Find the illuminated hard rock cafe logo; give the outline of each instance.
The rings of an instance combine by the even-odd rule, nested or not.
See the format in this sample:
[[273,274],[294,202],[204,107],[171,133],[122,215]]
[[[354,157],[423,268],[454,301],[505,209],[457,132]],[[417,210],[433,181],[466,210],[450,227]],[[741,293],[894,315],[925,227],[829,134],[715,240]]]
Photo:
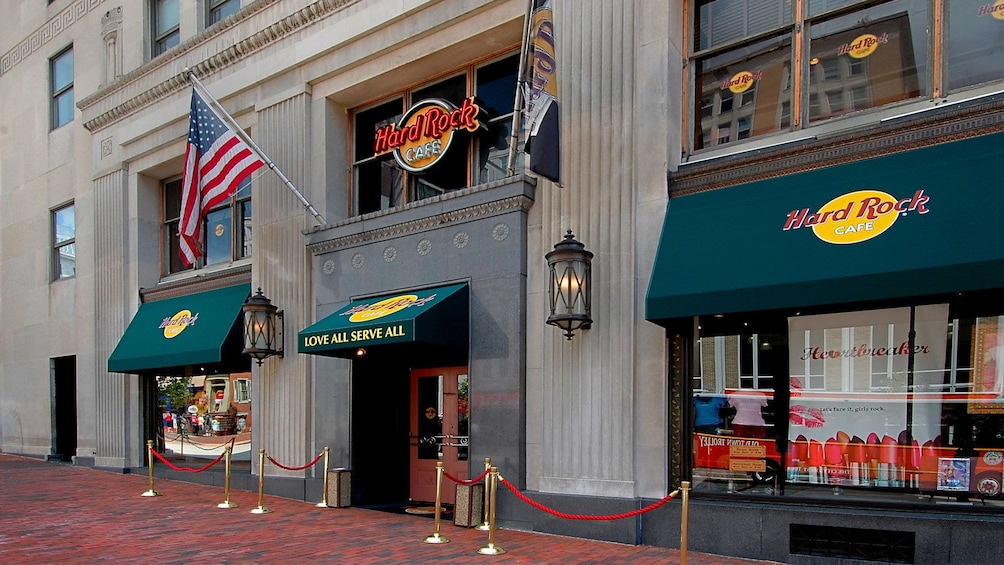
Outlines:
[[164,338],[171,339],[182,333],[187,328],[195,325],[198,318],[198,312],[193,315],[190,310],[185,309],[180,311],[170,318],[164,318],[159,327],[163,332]]
[[464,100],[459,108],[447,101],[439,99],[428,99],[417,103],[404,114],[397,124],[388,124],[378,129],[375,135],[374,154],[377,156],[393,152],[395,159],[401,167],[410,172],[420,172],[432,166],[444,156],[457,132],[461,130],[473,132],[480,128],[479,116],[481,109],[470,97]]
[[923,189],[917,190],[911,197],[897,198],[885,192],[872,189],[867,189],[844,194],[833,199],[814,212],[809,208],[796,209],[788,213],[783,228],[784,232],[810,226],[815,235],[823,241],[834,244],[851,244],[863,242],[878,236],[890,228],[899,217],[911,214],[927,214],[930,198]]

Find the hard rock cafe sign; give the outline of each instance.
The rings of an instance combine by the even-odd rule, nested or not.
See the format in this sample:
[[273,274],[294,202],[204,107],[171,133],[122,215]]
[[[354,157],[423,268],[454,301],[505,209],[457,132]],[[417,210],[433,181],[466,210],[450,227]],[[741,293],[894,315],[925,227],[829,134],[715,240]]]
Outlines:
[[443,99],[427,99],[413,105],[402,117],[397,124],[389,124],[378,129],[375,135],[374,155],[378,156],[392,151],[395,159],[401,167],[410,172],[421,172],[431,167],[445,155],[453,139],[459,131],[473,132],[481,127],[478,117],[482,109],[470,97],[464,100],[459,108]]

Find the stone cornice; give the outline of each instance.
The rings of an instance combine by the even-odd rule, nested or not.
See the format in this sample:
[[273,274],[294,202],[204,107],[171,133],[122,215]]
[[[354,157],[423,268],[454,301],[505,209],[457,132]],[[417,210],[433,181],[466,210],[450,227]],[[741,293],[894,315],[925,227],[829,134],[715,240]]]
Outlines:
[[[514,211],[528,212],[534,200],[525,194],[520,194],[440,213],[409,221],[368,230],[363,230],[347,235],[307,244],[314,256],[347,248],[351,248],[381,240],[424,231],[479,218],[490,217]],[[365,222],[367,215],[337,223],[337,226],[349,226],[353,224]]]
[[[111,108],[86,121],[83,125],[89,131],[96,131],[189,86],[189,82],[185,73],[179,73],[148,88],[144,88],[140,79],[155,74],[163,74],[165,69],[176,68],[178,60],[195,50],[204,47],[208,41],[233,30],[241,23],[282,0],[258,0],[243,8],[225,20],[177,46],[164,55],[133,71],[78,102],[77,106],[83,111],[114,97],[124,99]],[[319,0],[257,31],[248,37],[237,41],[228,47],[189,67],[197,77],[202,78],[229,66],[318,20],[360,0]],[[131,96],[129,91],[138,91]]]
[[204,274],[196,272],[194,276],[160,284],[155,287],[140,289],[140,296],[143,303],[153,302],[177,297],[251,282],[251,264],[245,264],[236,267]]

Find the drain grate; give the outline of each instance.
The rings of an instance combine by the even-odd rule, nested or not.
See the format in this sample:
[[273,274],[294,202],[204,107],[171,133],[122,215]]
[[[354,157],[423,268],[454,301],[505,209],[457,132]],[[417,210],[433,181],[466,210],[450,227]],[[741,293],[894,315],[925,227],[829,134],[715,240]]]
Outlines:
[[915,532],[888,531],[799,524],[790,524],[789,551],[793,554],[837,558],[843,558],[890,563],[914,563],[915,543]]

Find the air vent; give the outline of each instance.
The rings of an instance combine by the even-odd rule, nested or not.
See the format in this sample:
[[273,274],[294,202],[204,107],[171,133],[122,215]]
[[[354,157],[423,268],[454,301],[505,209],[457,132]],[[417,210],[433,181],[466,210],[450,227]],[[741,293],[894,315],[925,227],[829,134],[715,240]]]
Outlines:
[[914,563],[915,545],[915,534],[911,532],[863,529],[797,524],[790,524],[789,549],[791,554],[892,563]]

